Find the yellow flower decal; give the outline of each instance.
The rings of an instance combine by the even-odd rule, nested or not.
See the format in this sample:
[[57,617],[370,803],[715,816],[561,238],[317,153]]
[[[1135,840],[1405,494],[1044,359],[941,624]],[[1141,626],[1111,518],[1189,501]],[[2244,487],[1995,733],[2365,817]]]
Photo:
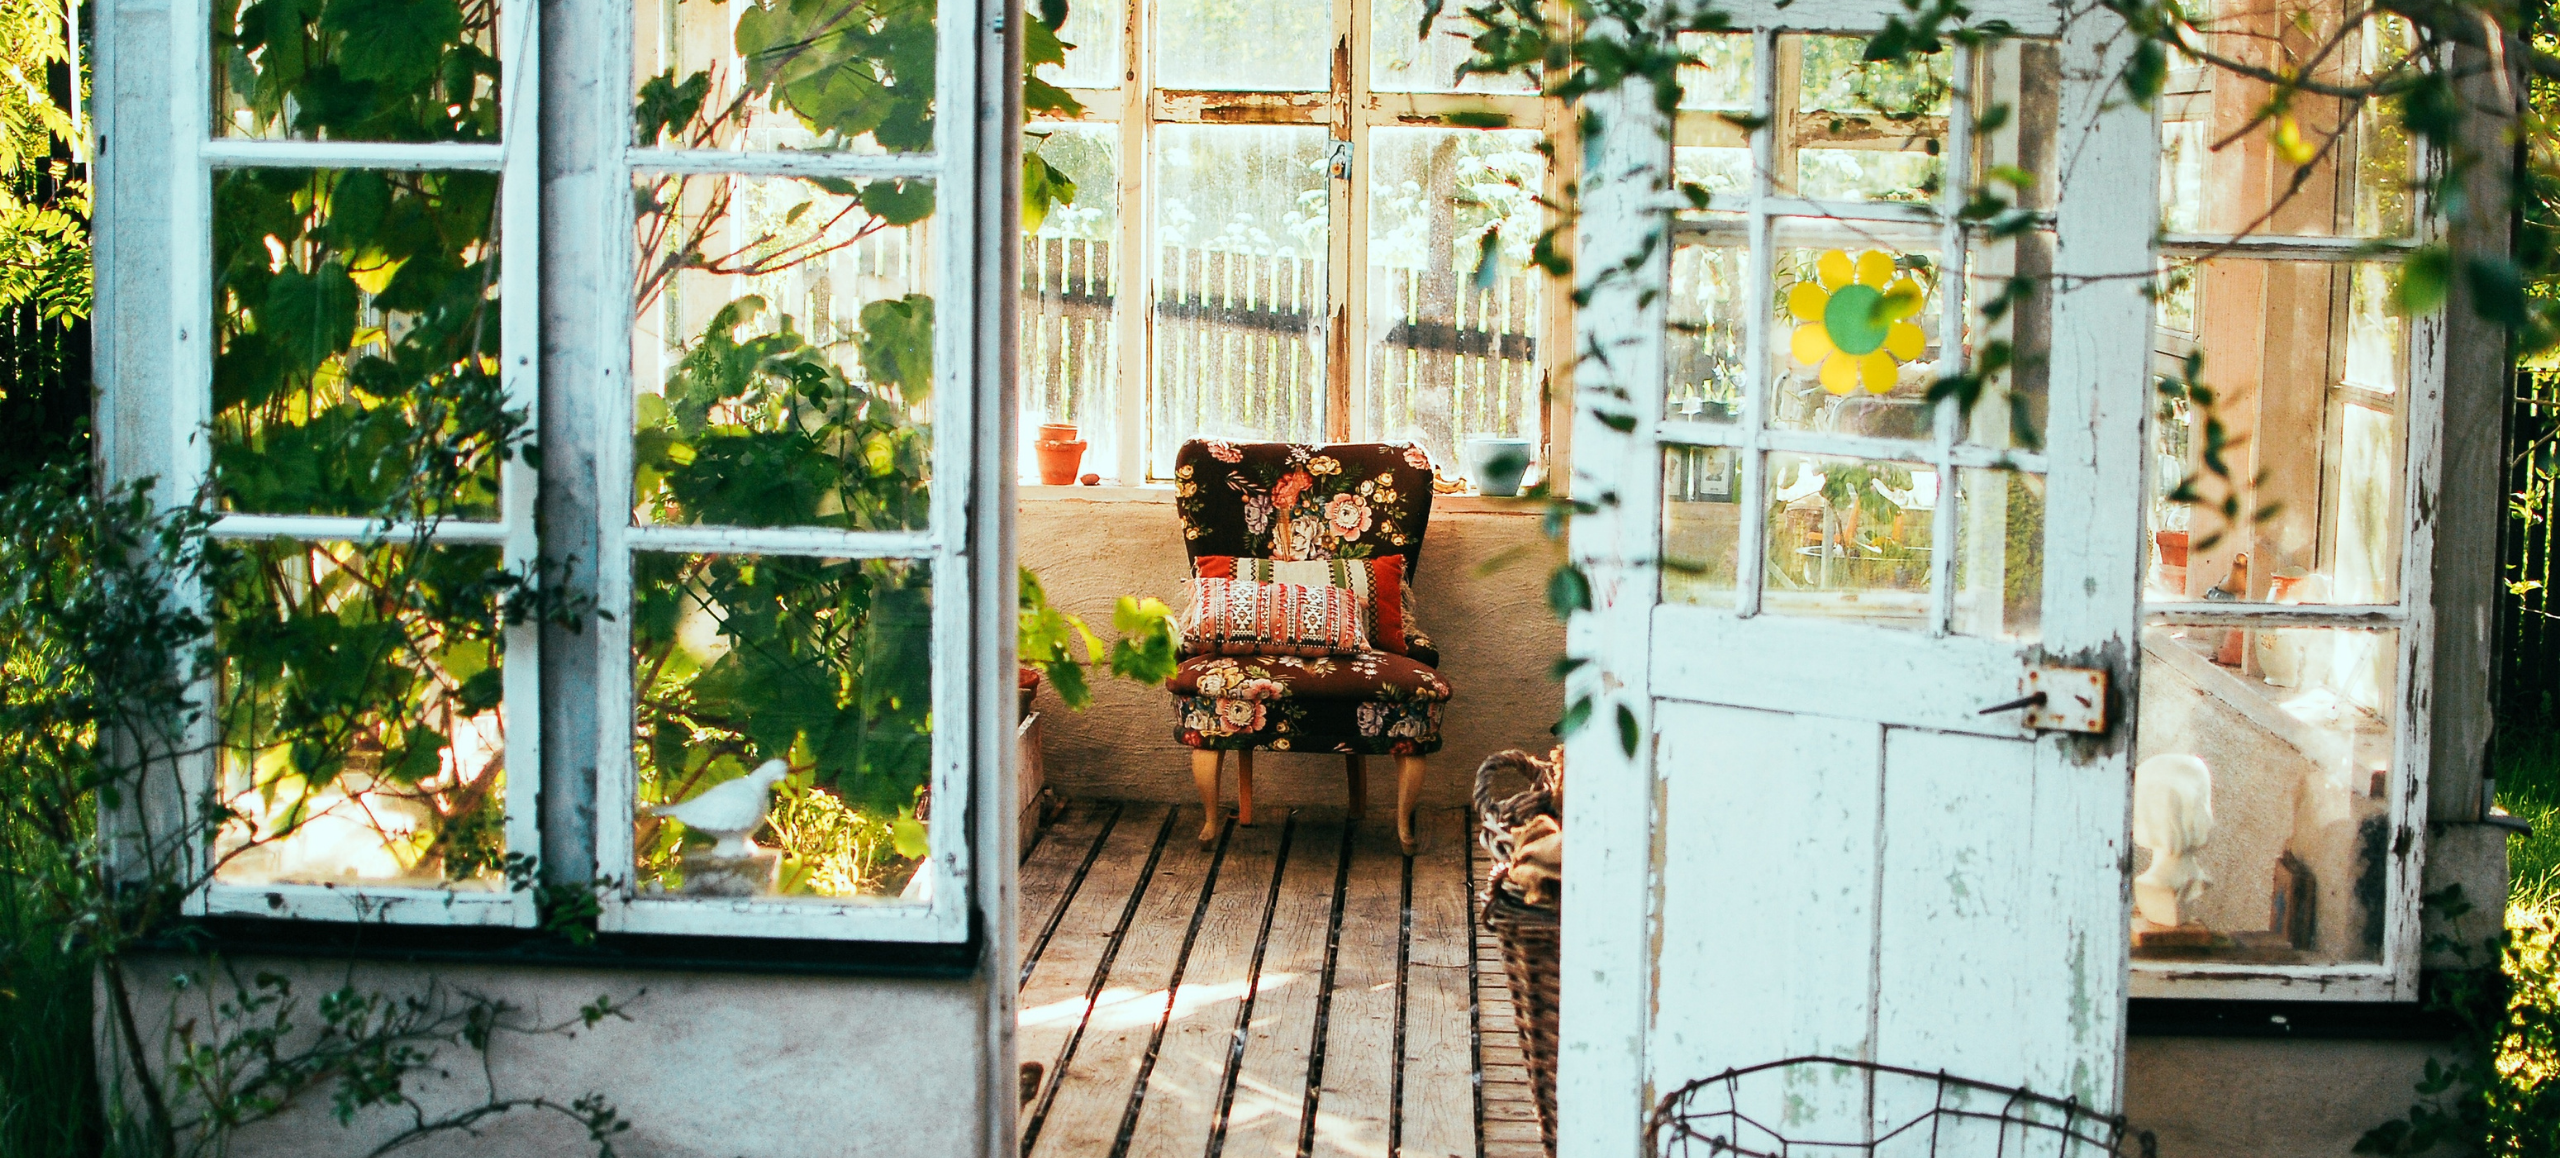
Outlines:
[[1894,256],[1884,251],[1865,251],[1854,258],[1842,249],[1823,252],[1816,262],[1816,279],[1797,282],[1787,294],[1787,309],[1799,322],[1792,339],[1792,354],[1799,363],[1820,366],[1820,382],[1833,395],[1846,395],[1861,386],[1871,393],[1887,393],[1895,386],[1900,365],[1918,358],[1925,351],[1926,335],[1911,319],[1921,313],[1926,293],[1911,278],[1897,278]]

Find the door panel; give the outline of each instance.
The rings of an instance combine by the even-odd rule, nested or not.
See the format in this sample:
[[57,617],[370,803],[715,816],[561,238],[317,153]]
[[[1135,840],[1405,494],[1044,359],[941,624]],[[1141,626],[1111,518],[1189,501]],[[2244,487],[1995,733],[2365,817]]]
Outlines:
[[[1651,1079],[1659,1090],[1733,1066],[1811,1053],[1865,1056],[1874,1026],[1871,992],[1875,919],[1882,729],[1870,722],[1708,705],[1662,703],[1655,709],[1660,738],[1656,759],[1666,790],[1662,823],[1660,995]],[[1754,1111],[1764,1122],[1863,1115],[1863,1086],[1847,1091],[1820,1074],[1805,1083],[1755,1087],[1754,1094],[1784,1093],[1783,1103]]]
[[1665,605],[1655,609],[1652,684],[1657,696],[1785,711],[1813,709],[1890,724],[2018,739],[2027,737],[2016,712],[1980,715],[1982,707],[2011,698],[2024,670],[2019,648],[2013,643],[1956,636],[1932,637],[1835,621],[1773,616],[1744,618],[1702,609]]

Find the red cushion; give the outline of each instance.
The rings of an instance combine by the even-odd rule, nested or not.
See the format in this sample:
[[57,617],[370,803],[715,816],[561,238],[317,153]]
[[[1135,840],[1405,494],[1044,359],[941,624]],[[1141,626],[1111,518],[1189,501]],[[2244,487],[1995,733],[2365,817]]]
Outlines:
[[1355,654],[1369,650],[1361,599],[1346,588],[1206,577],[1186,581],[1186,604],[1178,622],[1185,653],[1314,655]]
[[1195,574],[1201,579],[1222,579],[1330,587],[1348,590],[1361,598],[1364,609],[1363,627],[1370,647],[1398,654],[1409,654],[1408,637],[1411,627],[1404,577],[1406,560],[1400,555],[1344,559],[1283,560],[1205,554],[1195,560]]

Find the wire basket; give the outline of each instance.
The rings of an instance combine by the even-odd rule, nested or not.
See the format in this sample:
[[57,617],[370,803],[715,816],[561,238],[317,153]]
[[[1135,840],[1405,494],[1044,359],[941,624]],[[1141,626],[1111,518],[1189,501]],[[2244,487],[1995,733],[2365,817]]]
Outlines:
[[2156,1143],[2147,1130],[2128,1137],[2126,1119],[2090,1110],[2076,1101],[1952,1076],[1853,1059],[1811,1055],[1737,1069],[1686,1084],[1662,1099],[1649,1124],[1650,1152],[1660,1158],[2106,1158],[2156,1158]]

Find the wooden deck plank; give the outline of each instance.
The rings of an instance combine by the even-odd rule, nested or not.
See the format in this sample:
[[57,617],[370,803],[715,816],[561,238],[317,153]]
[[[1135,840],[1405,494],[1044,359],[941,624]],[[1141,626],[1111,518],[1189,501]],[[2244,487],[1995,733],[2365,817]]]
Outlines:
[[1059,1090],[1031,1151],[1033,1158],[1096,1158],[1112,1154],[1144,1062],[1171,1000],[1170,991],[1182,964],[1215,854],[1185,837],[1188,809],[1174,809],[1175,838],[1166,844],[1152,876],[1142,883],[1138,907],[1072,1055],[1066,1060]]
[[1284,821],[1274,816],[1251,828],[1232,828],[1208,907],[1183,974],[1148,1082],[1128,1158],[1201,1158],[1206,1152],[1233,1049],[1239,1009],[1251,980],[1250,972],[1270,905]]
[[1053,936],[1053,919],[1079,874],[1096,855],[1095,846],[1122,807],[1114,801],[1079,800],[1070,803],[1063,815],[1046,829],[1018,871],[1018,927],[1023,949],[1023,970],[1026,978],[1044,949],[1043,934]]
[[[1413,860],[1404,1006],[1404,1041],[1399,1148],[1401,1158],[1473,1158],[1475,1151],[1475,1100],[1470,1042],[1468,971],[1473,954],[1466,902],[1467,886],[1462,862],[1455,857],[1426,855]],[[1445,850],[1464,836],[1461,811],[1435,810],[1418,815],[1415,822],[1424,850]]]
[[1217,1158],[1287,1158],[1297,1153],[1315,1022],[1343,832],[1340,822],[1299,822],[1284,864],[1261,971],[1252,997],[1253,1011]]
[[1060,1056],[1093,1007],[1094,983],[1158,837],[1165,834],[1169,810],[1163,805],[1129,804],[1124,809],[1037,965],[1023,984],[1017,1033],[1017,1057],[1043,1065],[1043,1090],[1022,1117],[1025,1133],[1046,1122],[1043,1111],[1058,1080]]
[[1320,1158],[1386,1158],[1396,1065],[1395,1040],[1404,862],[1391,823],[1375,822],[1356,825],[1352,865],[1345,890],[1328,1015],[1313,1154]]

